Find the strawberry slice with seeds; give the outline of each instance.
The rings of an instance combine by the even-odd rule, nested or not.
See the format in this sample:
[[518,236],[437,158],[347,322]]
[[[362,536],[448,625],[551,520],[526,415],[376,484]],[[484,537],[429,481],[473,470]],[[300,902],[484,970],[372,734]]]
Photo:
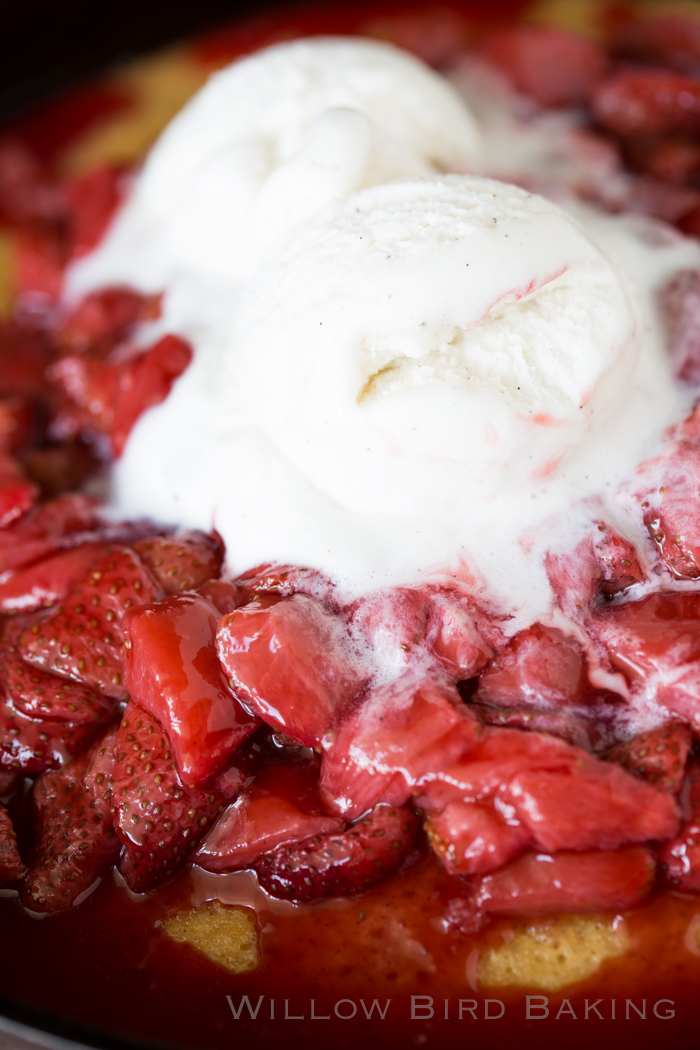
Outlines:
[[82,579],[106,547],[101,544],[87,543],[70,549],[61,551],[25,568],[16,570],[0,583],[0,612],[12,614],[46,608],[62,600],[75,585]]
[[633,846],[615,851],[563,852],[548,854],[529,852],[497,871],[481,878],[475,885],[477,903],[484,911],[506,915],[526,915],[562,911],[593,911],[633,907],[643,901],[655,884],[656,862],[650,850],[642,846]]
[[39,505],[21,519],[7,528],[0,531],[0,572],[30,565],[51,554],[59,548],[72,546],[74,538],[82,532],[99,528],[101,524],[95,501],[79,494],[72,493]]
[[109,801],[91,792],[92,782],[86,781],[86,774],[95,762],[105,763],[105,754],[99,755],[100,750],[108,749],[113,740],[111,736],[107,744],[97,743],[92,751],[80,755],[60,771],[44,773],[35,784],[34,794],[37,858],[27,874],[21,894],[22,901],[27,908],[41,912],[55,912],[68,908],[84,895],[118,858],[121,845],[114,831]]
[[224,554],[223,542],[217,533],[207,534],[194,530],[179,535],[147,538],[134,544],[134,548],[166,594],[175,594],[182,591],[196,589],[207,581],[220,575]]
[[131,890],[145,893],[167,879],[182,865],[200,837],[243,785],[246,774],[234,765],[205,788],[186,789],[179,777],[171,743],[166,733],[154,717],[134,702],[127,705],[118,733],[112,802],[115,809],[115,828],[125,847],[119,868]]
[[539,708],[556,708],[584,703],[592,692],[588,679],[585,657],[579,644],[556,629],[536,623],[515,635],[508,645],[497,654],[493,662],[479,678],[479,699],[487,704],[505,707],[519,707],[527,703]]
[[32,627],[21,648],[23,657],[29,662],[63,676],[74,678],[120,701],[128,697],[123,682],[122,650],[124,641],[122,621],[127,609],[161,598],[160,588],[132,549],[124,547],[114,547],[107,550],[95,563],[85,578],[47,619]]
[[102,723],[94,722],[83,724],[29,718],[18,712],[4,695],[0,695],[0,775],[5,771],[9,774],[21,772],[27,774],[35,773],[65,765],[69,760],[91,745],[102,728]]
[[364,685],[368,676],[353,648],[344,622],[319,601],[297,592],[288,598],[261,597],[236,610],[222,620],[217,633],[218,653],[235,693],[248,708],[270,725],[308,747],[318,746],[337,721],[341,712]]
[[416,841],[420,828],[418,819],[410,808],[379,805],[344,832],[318,835],[289,846],[281,846],[260,858],[254,866],[260,883],[272,896],[301,901],[309,901],[336,896],[347,896],[365,891],[394,871],[402,862]]
[[674,724],[636,736],[630,740],[616,745],[607,751],[604,757],[609,760],[617,762],[625,768],[638,774],[661,790],[673,795],[677,794],[682,784],[687,759],[692,741],[690,729],[684,724]]
[[194,593],[168,597],[160,602],[130,610],[125,617],[124,682],[132,698],[153,715],[168,732],[182,780],[189,787],[195,787],[207,781],[260,725],[260,720],[246,712],[231,693],[217,656],[215,640],[219,616],[205,599]]
[[682,891],[700,891],[700,761],[693,757],[688,761],[687,774],[681,792],[681,805],[686,818],[677,836],[663,845],[659,852],[659,859],[666,883]]
[[429,816],[424,825],[431,846],[449,873],[456,875],[472,875],[494,870],[521,853],[531,842],[531,835],[517,822],[508,823],[492,806],[465,802],[451,802],[439,813]]
[[40,495],[38,487],[27,478],[19,462],[12,456],[5,452],[0,451],[0,529],[6,528],[22,517],[34,506]]
[[18,848],[15,830],[10,816],[6,808],[0,805],[0,888],[9,885],[19,880],[25,871],[25,866],[21,859]]
[[250,867],[263,854],[282,844],[291,843],[332,832],[341,832],[345,825],[341,819],[322,814],[318,786],[319,763],[317,759],[294,758],[283,762],[270,762],[258,774],[253,782],[225,812],[209,833],[194,857],[198,865],[209,871],[226,872]]

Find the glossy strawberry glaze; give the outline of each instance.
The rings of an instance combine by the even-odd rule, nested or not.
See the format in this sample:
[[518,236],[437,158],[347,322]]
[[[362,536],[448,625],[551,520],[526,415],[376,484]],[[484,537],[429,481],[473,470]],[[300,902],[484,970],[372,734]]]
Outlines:
[[[626,1041],[640,1048],[664,1044],[683,1050],[697,1046],[694,1018],[700,969],[700,951],[694,934],[700,923],[700,902],[696,896],[662,891],[625,916],[632,949],[589,979],[554,995],[535,989],[485,989],[473,986],[477,951],[507,941],[512,922],[498,918],[477,938],[443,930],[444,899],[455,883],[425,849],[397,874],[361,897],[295,906],[267,897],[249,872],[218,876],[191,867],[151,897],[133,898],[118,878],[108,875],[89,899],[68,913],[39,920],[26,913],[12,894],[0,902],[1,995],[96,1027],[163,1042],[205,1048],[359,1046],[500,1047],[516,1043],[543,1047],[589,1047],[592,1037],[603,1049]],[[254,908],[261,941],[262,965],[252,974],[233,978],[190,949],[172,943],[158,928],[166,916],[211,899]],[[405,4],[384,4],[295,13],[221,31],[198,42],[200,60],[216,66],[271,40],[312,32],[355,32],[369,17],[389,16],[407,8]],[[17,128],[49,161],[96,121],[129,105],[115,92],[95,90],[64,99]],[[475,24],[514,16],[524,5],[518,0],[486,5],[474,0],[456,7]],[[226,996],[237,1006],[242,995],[265,996],[256,1020],[234,1019]],[[525,995],[548,995],[548,1019],[526,1020]],[[431,1020],[411,1019],[411,996],[431,996],[435,1013]],[[364,1019],[360,1001],[391,1000],[385,1021]],[[602,1024],[584,1025],[584,1002],[601,999]],[[484,999],[501,1000],[505,1013],[492,1024],[484,1016]],[[647,1006],[647,1019],[625,1018],[624,999]],[[663,999],[674,1001],[674,1018],[654,1018],[653,1005]],[[476,1018],[457,1019],[460,1000],[476,1001]],[[339,1012],[351,1012],[350,999],[361,1016],[341,1021],[333,1009],[343,999]],[[305,801],[304,784],[286,787],[297,802]],[[655,622],[651,629],[662,647],[667,643],[663,626]],[[22,844],[21,800],[13,805]],[[572,1008],[555,1019],[564,995]],[[616,1019],[611,1019],[611,999],[617,1000]]]

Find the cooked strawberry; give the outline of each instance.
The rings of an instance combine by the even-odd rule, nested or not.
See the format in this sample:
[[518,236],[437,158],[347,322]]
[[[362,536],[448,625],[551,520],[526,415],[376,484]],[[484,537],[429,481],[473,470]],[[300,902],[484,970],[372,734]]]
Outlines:
[[658,297],[659,306],[666,332],[667,350],[670,356],[674,373],[678,379],[691,386],[697,385],[700,380],[700,270],[680,270],[661,290]]
[[515,635],[505,648],[501,650],[479,679],[479,699],[485,703],[504,707],[530,705],[534,707],[559,709],[563,706],[584,703],[590,698],[592,691],[588,678],[586,660],[579,643],[556,629],[536,623]]
[[24,471],[18,461],[7,453],[0,452],[0,529],[4,529],[26,515],[36,502],[40,495],[38,487],[27,478]]
[[603,82],[594,91],[592,101],[594,115],[603,127],[622,136],[693,132],[700,130],[700,83],[695,78],[663,70],[650,69],[646,70],[623,70]]
[[36,428],[33,407],[27,396],[12,395],[0,398],[0,452],[15,455],[26,449]]
[[693,725],[698,720],[700,709],[700,594],[692,592],[653,594],[643,600],[599,609],[587,622],[587,629],[615,670],[620,671],[627,677],[633,694],[678,715]]
[[104,360],[97,354],[72,353],[63,357],[52,367],[51,375],[58,387],[77,407],[85,426],[91,426],[99,432],[108,435],[115,456],[121,455],[130,432],[140,415],[149,408],[162,402],[168,395],[176,378],[186,370],[192,360],[192,349],[186,341],[169,333],[146,350],[134,351],[126,356],[119,347],[115,357]]
[[86,786],[85,774],[102,746],[99,742],[92,751],[80,755],[60,771],[44,773],[36,783],[34,792],[37,856],[27,875],[20,895],[24,905],[34,911],[55,912],[71,906],[117,861],[121,846],[114,831],[109,802],[98,794],[96,798]]
[[419,830],[419,822],[410,808],[379,805],[344,832],[332,832],[306,839],[291,846],[281,846],[260,858],[254,865],[261,885],[273,896],[296,900],[307,901],[336,896],[347,896],[367,889],[395,870],[415,843]]
[[21,771],[6,768],[0,765],[0,799],[8,799],[16,789],[22,776]]
[[218,654],[236,694],[260,718],[306,746],[318,745],[336,723],[342,711],[363,686],[367,675],[354,651],[344,622],[316,599],[298,593],[279,600],[259,598],[236,610],[222,620],[217,635]]
[[241,586],[233,582],[222,580],[213,579],[206,582],[197,588],[198,592],[222,618],[249,601],[249,595]]
[[604,75],[606,63],[604,53],[594,42],[582,36],[554,27],[516,26],[500,30],[487,37],[481,49],[482,56],[506,75],[516,89],[548,107],[577,105],[586,102],[594,86]]
[[323,602],[334,612],[339,610],[333,582],[318,570],[295,565],[266,563],[256,566],[236,579],[234,583],[245,591],[247,601],[260,594],[276,594],[286,598],[299,592]]
[[103,544],[87,543],[51,555],[25,568],[21,568],[6,576],[0,584],[0,611],[4,613],[23,613],[51,606],[62,600],[91,567],[105,549]]
[[624,844],[664,839],[676,834],[680,813],[672,798],[615,765],[595,759],[585,751],[556,738],[532,732],[484,727],[481,741],[455,764],[436,768],[420,787],[418,804],[429,813],[441,812],[452,801],[493,801],[499,812],[508,814],[509,823],[522,825],[538,848],[548,851],[567,849],[615,849]]
[[70,227],[71,253],[73,257],[79,257],[94,249],[103,237],[121,201],[123,190],[123,174],[116,169],[104,166],[92,170],[69,182],[66,188],[66,193],[70,210]]
[[452,764],[466,751],[471,750],[479,740],[482,729],[475,716],[461,701],[454,687],[449,683],[407,674],[396,682],[372,689],[364,700],[350,712],[327,742],[322,765],[322,794],[330,811],[352,820],[379,801],[400,805],[407,801],[423,776]]
[[86,576],[47,619],[32,627],[21,647],[22,654],[28,662],[64,676],[73,678],[120,700],[127,696],[123,681],[122,651],[124,639],[122,621],[127,609],[158,599],[161,595],[160,589],[149,572],[131,548],[115,547],[107,550],[93,565]]
[[102,728],[102,723],[92,722],[85,724],[29,718],[17,711],[5,696],[0,695],[0,774],[4,771],[30,774],[60,767],[91,745]]
[[201,785],[223,766],[242,743],[262,723],[242,708],[231,692],[217,656],[216,647],[216,632],[219,616],[202,597],[192,594],[182,594],[128,611],[125,617],[124,683],[133,700],[155,716],[168,733],[181,778],[189,788]]
[[618,744],[606,752],[604,758],[618,763],[627,769],[638,774],[660,789],[674,795],[679,791],[684,775],[686,762],[692,741],[690,730],[686,724],[672,724],[634,737],[628,741]]
[[88,793],[96,803],[103,802],[111,806],[111,794],[114,778],[119,722],[112,724],[91,750],[83,777],[83,782]]
[[446,591],[434,591],[431,598],[431,621],[432,629],[429,636],[429,643],[432,651],[439,660],[446,673],[455,680],[463,680],[473,677],[481,671],[492,657],[494,652],[493,645],[503,642],[498,626],[486,618],[482,611],[473,606],[464,596]]
[[4,887],[17,881],[21,878],[25,870],[25,866],[19,854],[14,827],[10,816],[4,806],[0,805],[0,887]]
[[194,861],[206,870],[217,872],[232,871],[251,867],[260,856],[282,844],[292,843],[328,833],[342,831],[344,824],[341,819],[322,814],[318,786],[319,763],[300,758],[270,763],[256,776],[254,781],[222,815],[195,854]]
[[88,688],[84,685],[49,673],[24,661],[19,652],[25,632],[9,628],[0,641],[0,685],[15,710],[31,718],[81,725],[107,721],[115,715],[115,702],[103,694]]
[[216,533],[207,534],[194,530],[174,535],[147,538],[136,543],[134,547],[141,559],[167,594],[176,594],[182,591],[196,589],[207,581],[220,575],[225,551],[221,537]]
[[650,17],[642,17],[624,23],[613,36],[612,49],[616,55],[626,58],[641,60],[651,65],[659,65],[696,76],[700,73],[700,23],[696,17],[677,12],[666,14],[658,13]]
[[63,547],[71,546],[81,533],[99,528],[101,524],[95,500],[79,494],[62,495],[50,502],[39,505],[23,518],[9,527],[0,531],[0,572],[23,567],[38,561]]
[[65,350],[80,353],[90,350],[97,350],[104,354],[129,336],[139,321],[151,319],[156,308],[152,298],[126,286],[111,286],[88,294],[69,315],[55,337]]
[[0,320],[0,393],[2,397],[17,396],[35,399],[44,397],[46,393],[46,369],[52,357],[53,349],[46,332],[27,323],[23,324],[14,319]]
[[425,829],[432,847],[450,874],[472,875],[494,870],[510,860],[531,844],[531,837],[527,830],[517,823],[509,823],[492,805],[469,802],[451,802],[441,811],[428,817],[425,823]]
[[57,230],[45,226],[32,229],[26,228],[14,235],[14,262],[15,284],[19,305],[25,300],[46,315],[57,308],[62,294],[65,266],[67,262],[67,246],[64,238]]
[[[566,710],[540,710],[532,707],[508,708],[497,707],[478,702],[478,693],[477,700],[471,703],[470,707],[484,723],[490,725],[523,729],[558,737],[577,747],[593,750],[605,740],[604,731],[600,723],[593,720],[586,720]],[[601,712],[597,707],[595,715],[599,718]]]
[[196,843],[228,801],[236,795],[242,786],[246,775],[235,767],[218,777],[207,788],[187,789],[181,782],[168,736],[158,722],[139,705],[129,702],[119,727],[112,799],[115,810],[115,827],[126,848],[119,867],[131,889],[145,893],[171,876],[184,861]]
[[626,540],[606,525],[601,523],[597,527],[593,535],[593,549],[600,571],[599,592],[608,598],[620,593],[644,579],[644,574],[635,548]]
[[600,576],[600,569],[594,548],[591,535],[587,535],[572,549],[561,550],[555,549],[549,550],[545,556],[544,562],[549,582],[559,605],[574,621],[586,610],[595,604],[598,594],[598,583]]
[[27,145],[18,139],[4,136],[0,146],[0,210],[5,220],[14,225],[30,225],[54,224],[63,220],[66,212],[66,203],[64,189],[58,182],[50,177]]
[[677,837],[664,843],[659,852],[659,859],[666,882],[683,891],[700,891],[700,761],[694,757],[688,761],[687,774],[681,792],[681,803],[685,819]]
[[524,915],[566,911],[576,912],[626,908],[641,903],[651,890],[655,880],[656,863],[650,850],[642,846],[630,846],[616,851],[562,852],[551,855],[529,852],[497,871],[481,878],[475,885],[478,905],[485,911],[505,915]]

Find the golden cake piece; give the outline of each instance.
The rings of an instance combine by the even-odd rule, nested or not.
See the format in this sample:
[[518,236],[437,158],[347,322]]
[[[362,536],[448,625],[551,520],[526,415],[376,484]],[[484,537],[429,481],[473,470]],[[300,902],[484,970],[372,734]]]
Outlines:
[[224,906],[217,901],[211,901],[190,910],[168,918],[163,923],[164,932],[177,943],[187,944],[203,954],[214,963],[233,974],[239,974],[255,970],[259,963],[258,937],[253,913],[241,908]]
[[503,946],[487,948],[481,955],[477,967],[479,979],[484,986],[521,986],[541,989],[554,992],[570,984],[588,978],[597,971],[604,961],[621,956],[630,947],[624,922],[598,915],[584,916],[573,915],[542,923],[532,923],[515,930]]

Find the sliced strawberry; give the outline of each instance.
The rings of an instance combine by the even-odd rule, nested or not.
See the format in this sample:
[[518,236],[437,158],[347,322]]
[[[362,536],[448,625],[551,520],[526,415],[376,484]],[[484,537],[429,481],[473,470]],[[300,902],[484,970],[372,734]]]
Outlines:
[[217,656],[215,639],[219,616],[202,597],[192,594],[181,594],[128,612],[125,618],[124,683],[133,700],[155,716],[168,733],[182,781],[189,787],[201,785],[223,766],[240,745],[260,726],[260,720],[245,711],[231,693]]
[[502,643],[501,633],[496,624],[489,622],[481,610],[476,609],[464,596],[436,590],[432,595],[431,606],[431,627],[429,642],[433,654],[437,657],[446,673],[456,681],[468,679],[478,674],[494,655],[493,645]]
[[99,464],[95,448],[80,440],[69,439],[59,444],[52,444],[32,449],[23,456],[23,466],[28,477],[40,487],[42,498],[51,499],[63,493],[80,489],[95,472]]
[[700,448],[684,440],[670,443],[659,457],[645,465],[644,472],[657,491],[649,494],[642,504],[645,523],[663,561],[671,573],[678,578],[698,579],[700,575]]
[[35,423],[33,407],[27,396],[11,395],[0,399],[0,452],[15,455],[22,452],[30,442],[35,428]]
[[73,257],[79,257],[94,249],[105,234],[122,198],[124,181],[122,173],[114,168],[104,166],[92,170],[69,182],[66,188],[71,220],[71,253]]
[[480,743],[453,765],[437,769],[421,786],[418,804],[429,813],[439,812],[452,801],[493,802],[499,812],[506,815],[511,826],[522,825],[538,848],[548,851],[567,849],[615,849],[627,843],[662,840],[676,834],[680,814],[672,798],[613,764],[597,760],[585,751],[556,738],[516,730],[485,727]]
[[551,27],[515,26],[495,32],[487,38],[481,48],[481,55],[505,74],[519,92],[528,95],[545,107],[577,105],[586,102],[594,86],[604,75],[606,63],[603,51],[593,41],[562,29]]
[[18,770],[9,769],[0,765],[0,799],[8,799],[17,787],[21,778],[21,772]]
[[103,544],[87,543],[76,547],[61,551],[27,567],[5,575],[0,584],[0,611],[7,614],[32,611],[51,606],[62,600],[91,567],[105,549]]
[[19,519],[24,517],[37,501],[40,495],[38,487],[27,478],[24,471],[18,461],[7,453],[0,452],[0,529],[4,529]]
[[665,842],[659,853],[659,859],[666,882],[682,891],[700,891],[700,762],[694,757],[688,763],[687,774],[681,793],[681,802],[685,820],[677,836],[670,841]]
[[39,505],[22,519],[0,532],[0,572],[23,567],[38,561],[60,548],[72,545],[71,540],[83,532],[99,528],[101,524],[95,501],[79,493],[61,496],[50,502]]
[[651,69],[647,70],[625,70],[604,81],[594,91],[592,101],[594,115],[603,127],[622,136],[693,132],[700,130],[700,83],[695,78],[663,70]]
[[15,234],[14,241],[14,272],[17,297],[20,304],[26,303],[35,312],[46,314],[56,309],[62,295],[65,266],[67,262],[67,248],[64,237],[56,230],[45,226],[32,229],[25,229]]
[[103,723],[93,722],[85,724],[29,718],[17,711],[3,694],[0,698],[0,775],[3,771],[30,774],[60,767],[91,745],[102,729]]
[[439,813],[431,815],[425,822],[425,827],[431,846],[450,874],[472,875],[496,869],[516,856],[531,844],[531,835],[518,823],[509,824],[491,805],[468,802],[451,802]]
[[307,747],[318,745],[335,724],[340,714],[365,683],[366,673],[352,647],[344,622],[319,601],[300,593],[279,600],[258,598],[222,619],[217,635],[218,654],[236,694],[259,717]]
[[34,399],[43,397],[46,392],[46,369],[52,358],[53,348],[45,331],[20,322],[14,319],[0,321],[0,393],[3,397],[18,396]]
[[187,789],[181,782],[168,736],[156,720],[137,704],[129,702],[118,732],[113,794],[116,831],[126,847],[119,867],[131,890],[146,892],[171,876],[183,862],[200,837],[243,785],[246,774],[234,766],[205,788]]
[[[577,747],[593,750],[605,739],[603,730],[599,722],[585,720],[569,711],[541,710],[532,707],[504,708],[484,704],[477,701],[470,704],[471,708],[485,724],[490,725],[523,729],[558,737]],[[600,714],[600,710],[596,710],[596,715]]]
[[17,881],[21,878],[25,870],[25,866],[19,854],[14,826],[7,810],[0,804],[0,887],[4,887]]
[[175,535],[147,538],[136,543],[134,547],[141,559],[167,594],[176,594],[181,591],[196,589],[207,581],[220,575],[225,552],[223,542],[217,533],[207,534],[194,530]]
[[250,597],[240,585],[230,581],[212,579],[198,587],[197,591],[222,618],[248,602]]
[[304,901],[336,896],[346,896],[364,891],[385,877],[397,868],[416,841],[420,825],[411,808],[379,805],[344,832],[318,835],[289,846],[281,846],[260,858],[254,866],[260,883],[272,896]]
[[61,185],[49,177],[37,158],[22,141],[4,136],[0,146],[0,209],[5,220],[14,225],[53,225],[65,219],[66,208],[65,194]]
[[564,705],[583,704],[590,698],[592,691],[588,678],[586,660],[579,643],[556,629],[536,623],[515,635],[505,648],[498,652],[493,662],[479,678],[478,698],[485,703],[503,707],[530,705],[537,708],[560,708]]
[[[120,851],[120,843],[114,831],[109,802],[99,794],[95,797],[86,784],[86,774],[102,746],[99,742],[93,750],[76,758],[61,771],[44,773],[35,784],[34,794],[37,852],[37,858],[27,874],[21,894],[23,904],[34,911],[55,912],[71,906],[116,862]],[[100,764],[105,764],[105,756],[100,756]]]
[[84,578],[48,618],[33,626],[24,638],[21,648],[23,657],[34,665],[82,682],[118,700],[126,699],[127,695],[123,682],[122,650],[124,638],[122,621],[127,609],[158,599],[161,595],[160,588],[132,549],[125,547],[107,548]]
[[396,682],[373,689],[357,708],[353,709],[327,742],[322,765],[322,794],[330,811],[352,820],[379,801],[400,805],[407,801],[422,778],[455,762],[463,752],[471,750],[479,740],[483,729],[474,715],[460,700],[458,693],[450,683],[407,674]]
[[676,274],[659,292],[658,301],[666,332],[667,346],[675,376],[688,385],[697,385],[700,381],[700,270],[683,270]]
[[24,661],[19,653],[25,632],[7,629],[0,643],[0,683],[7,697],[15,710],[31,718],[82,725],[109,720],[115,716],[115,702],[103,694],[83,685],[49,673]]
[[319,570],[288,564],[264,563],[253,568],[234,580],[234,583],[246,592],[246,601],[258,595],[271,594],[287,597],[297,593],[302,593],[323,602],[334,612],[339,610],[333,582]]
[[599,592],[608,598],[621,593],[644,579],[644,575],[637,552],[630,542],[619,535],[606,525],[601,523],[597,527],[593,537],[594,554],[600,570]]
[[51,376],[59,388],[79,409],[85,422],[109,437],[115,457],[121,455],[130,431],[143,412],[166,399],[176,378],[184,372],[192,360],[192,349],[186,341],[175,335],[167,334],[146,350],[136,351],[125,357],[122,352],[103,361],[99,356],[72,353],[63,357],[52,367]]
[[666,14],[656,14],[650,17],[637,18],[624,23],[613,36],[612,45],[613,52],[620,57],[641,60],[651,65],[659,65],[695,76],[700,75],[700,23],[696,17],[676,12]]
[[207,870],[217,872],[232,871],[250,867],[263,854],[283,844],[291,843],[332,832],[341,832],[344,827],[343,820],[323,814],[318,790],[319,761],[298,758],[266,765],[253,782],[225,812],[209,833],[194,857],[195,863]]
[[484,911],[507,915],[524,915],[563,911],[593,911],[633,907],[643,901],[654,885],[656,865],[652,852],[643,846],[633,846],[611,852],[595,851],[578,853],[562,852],[551,855],[529,852],[497,871],[481,878],[475,885],[478,904]]
[[156,317],[157,301],[127,286],[112,286],[87,294],[68,316],[56,335],[56,339],[64,350],[76,353],[83,353],[89,350],[97,350],[102,355],[129,337],[138,322]]
[[634,737],[630,740],[619,744],[608,750],[604,757],[609,760],[617,762],[625,768],[640,775],[661,790],[674,795],[679,791],[683,778],[687,759],[692,741],[690,730],[686,724],[672,724]]

